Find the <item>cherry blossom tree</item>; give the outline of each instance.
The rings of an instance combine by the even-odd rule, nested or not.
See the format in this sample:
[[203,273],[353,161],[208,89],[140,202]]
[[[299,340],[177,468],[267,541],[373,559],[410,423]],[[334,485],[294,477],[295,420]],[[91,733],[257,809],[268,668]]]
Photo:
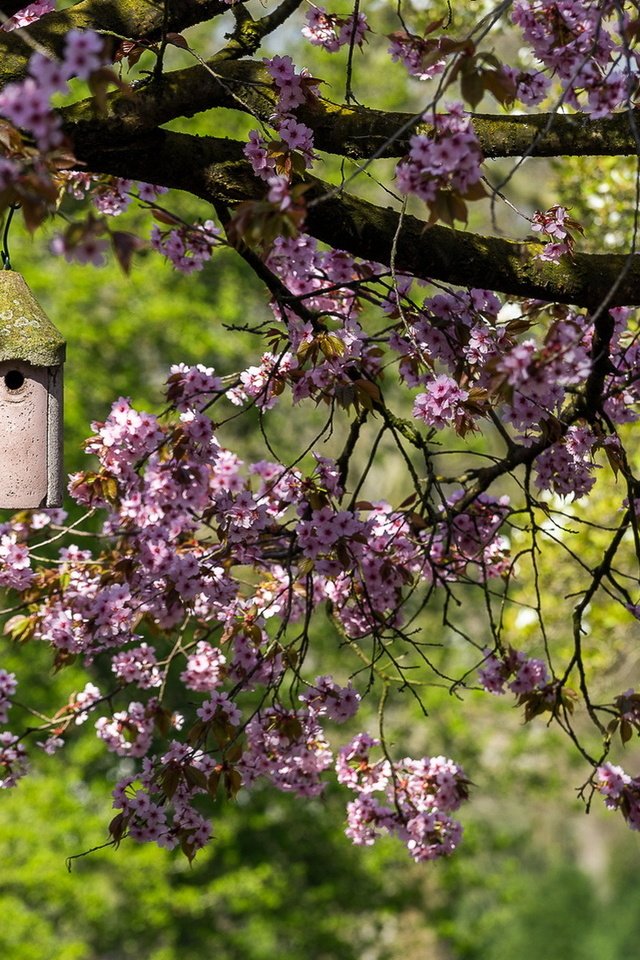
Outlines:
[[[638,411],[640,268],[636,252],[638,203],[627,211],[629,244],[607,252],[562,202],[527,211],[516,191],[533,158],[639,156],[638,112],[640,9],[626,0],[518,0],[425,12],[408,3],[341,4],[335,11],[293,0],[262,6],[223,0],[84,0],[58,12],[51,0],[22,5],[5,0],[0,35],[0,205],[8,225],[18,209],[31,232],[55,222],[54,254],[99,266],[111,248],[126,272],[142,251],[184,273],[207,269],[221,247],[231,248],[263,282],[271,318],[244,326],[256,336],[256,357],[234,376],[177,363],[168,374],[165,413],[147,414],[120,397],[86,443],[95,466],[70,478],[69,495],[85,511],[70,523],[62,510],[21,512],[0,527],[0,584],[7,590],[5,635],[17,642],[47,644],[56,670],[80,660],[88,678],[51,717],[34,710],[14,673],[0,671],[0,783],[13,788],[43,751],[60,752],[79,724],[91,723],[105,747],[128,763],[114,790],[109,844],[127,839],[180,848],[189,859],[211,840],[217,799],[267,779],[278,790],[315,798],[332,775],[345,787],[348,838],[363,846],[390,831],[418,862],[450,854],[462,837],[456,812],[469,795],[473,773],[438,752],[417,758],[398,756],[385,732],[385,706],[408,692],[428,711],[429,686],[446,684],[463,709],[474,691],[513,698],[526,720],[558,726],[585,763],[580,795],[588,808],[595,793],[640,829],[640,778],[614,761],[640,726],[640,693],[607,686],[600,639],[590,633],[589,611],[603,598],[618,605],[632,631],[640,613],[637,457],[633,440]],[[556,648],[545,626],[541,564],[550,549],[574,566],[580,585],[566,603],[571,644]],[[269,437],[270,410],[282,403],[323,417],[318,437],[286,461],[275,454]],[[256,416],[271,458],[246,463],[225,442],[225,428],[237,416]],[[381,440],[392,441],[405,486],[396,503],[378,498],[371,476]],[[380,108],[381,69],[401,72],[414,112]],[[342,653],[344,677],[324,674],[316,648],[318,631],[331,635]],[[217,136],[230,112],[250,130],[243,140]],[[135,205],[148,231],[121,229],[116,218]],[[594,564],[580,554],[586,529],[604,544]],[[335,74],[335,54],[343,65],[342,89],[324,86],[319,63]],[[376,728],[359,728],[365,698],[378,698]],[[514,624],[514,609],[536,626],[525,648]],[[176,189],[201,201],[202,219],[193,221]],[[315,72],[285,52],[306,42]],[[438,643],[423,633],[428,611],[440,617]],[[455,673],[438,656],[439,647],[456,647]],[[340,449],[328,457],[320,443],[330,434]],[[177,52],[187,65],[169,70],[166,60]],[[593,506],[606,488],[608,510]]]

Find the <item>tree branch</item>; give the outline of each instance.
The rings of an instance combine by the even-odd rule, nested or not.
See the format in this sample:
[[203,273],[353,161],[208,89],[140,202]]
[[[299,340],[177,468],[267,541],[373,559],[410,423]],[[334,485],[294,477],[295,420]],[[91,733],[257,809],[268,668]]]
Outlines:
[[[70,29],[92,29],[135,39],[143,38],[153,40],[160,36],[162,30],[164,5],[163,0],[83,0],[71,8],[47,15],[40,21],[26,28],[7,33],[0,30],[0,87],[23,76],[29,59],[34,49],[40,48],[58,57],[62,54],[66,35]],[[229,11],[229,5],[223,0],[172,0],[169,9],[168,27],[170,31],[178,31]]]
[[[117,129],[119,136],[135,136],[180,117],[189,117],[208,109],[223,107],[244,111],[267,123],[273,115],[278,98],[272,79],[262,64],[251,60],[239,61],[227,58],[249,52],[249,43],[260,44],[264,22],[296,5],[299,0],[285,0],[270,17],[248,23],[242,45],[237,39],[204,66],[196,66],[165,74],[162,84],[141,89],[131,98],[118,93],[110,95],[102,123],[108,140]],[[610,156],[636,154],[637,146],[630,120],[625,112],[609,118],[594,120],[580,114],[570,116],[549,114],[500,116],[472,115],[473,125],[486,158],[514,157],[526,154],[537,157],[605,155]],[[359,160],[371,157],[400,157],[408,151],[410,137],[414,132],[429,133],[432,129],[430,124],[418,122],[410,114],[369,109],[361,106],[339,105],[325,99],[316,99],[299,106],[296,117],[313,129],[317,149]],[[92,101],[85,101],[64,112],[68,123],[92,121],[94,116]]]
[[[536,260],[544,245],[534,241],[512,241],[496,237],[486,237],[437,225],[431,226],[412,216],[404,215],[394,258],[397,271],[468,287],[486,287],[517,298],[533,298],[596,309],[618,284],[607,306],[640,305],[640,256],[634,257],[630,265],[624,255],[579,254],[558,264]],[[76,154],[89,171],[142,180],[191,192],[212,204],[221,201],[232,205],[245,200],[264,199],[265,183],[255,178],[242,153],[242,142],[158,131],[138,142],[126,144],[116,141],[110,149],[76,137]],[[305,178],[308,188],[305,197],[309,207],[305,229],[319,240],[363,258],[389,264],[395,235],[398,230],[399,213],[390,208],[381,208],[312,177]],[[617,279],[626,270],[622,282]]]
[[257,51],[265,37],[288,19],[298,8],[303,0],[283,0],[275,10],[256,21],[243,7],[243,16],[238,17],[238,5],[234,7],[238,23],[237,27],[226,46],[215,58],[216,62],[224,59],[233,60],[243,56],[249,56]]

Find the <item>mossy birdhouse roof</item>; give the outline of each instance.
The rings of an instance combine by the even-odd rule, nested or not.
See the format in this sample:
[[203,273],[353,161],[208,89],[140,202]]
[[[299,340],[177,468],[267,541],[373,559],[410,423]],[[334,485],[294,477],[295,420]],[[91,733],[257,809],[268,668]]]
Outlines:
[[65,341],[39,305],[20,274],[11,270],[0,270],[0,362],[15,360],[20,360],[36,366],[54,366],[63,363],[65,358]]

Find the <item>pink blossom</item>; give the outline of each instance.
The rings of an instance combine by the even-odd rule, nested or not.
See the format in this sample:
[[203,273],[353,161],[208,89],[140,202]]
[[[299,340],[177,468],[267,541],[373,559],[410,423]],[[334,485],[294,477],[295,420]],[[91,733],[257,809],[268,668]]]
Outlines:
[[9,673],[3,669],[0,669],[0,723],[7,723],[8,719],[8,714],[11,704],[11,700],[17,688],[17,681],[14,673]]
[[464,415],[464,402],[469,396],[468,391],[461,389],[453,379],[445,375],[440,375],[426,385],[426,390],[417,396],[414,403],[413,412],[414,417],[420,418],[428,425],[439,429],[456,424]]
[[0,790],[14,787],[17,783],[27,772],[28,768],[26,751],[24,746],[15,735],[8,732],[1,732],[0,737]]
[[302,29],[302,35],[314,45],[321,46],[327,51],[332,53],[337,51],[345,44],[350,43],[361,46],[364,41],[368,26],[366,17],[363,12],[358,14],[357,20],[354,20],[354,16],[343,17],[327,12],[322,7],[314,6],[306,13],[306,24]]
[[54,11],[56,5],[55,0],[33,0],[35,1],[27,5],[2,24],[1,29],[7,32],[27,26],[37,21],[43,16]]
[[75,77],[87,80],[91,73],[98,69],[103,63],[104,42],[100,36],[93,31],[72,29],[65,36],[64,69],[67,77]]
[[226,659],[219,649],[212,647],[207,641],[199,641],[196,646],[196,652],[187,656],[187,666],[180,676],[181,681],[191,690],[207,692],[216,688],[222,682],[222,672]]
[[434,130],[432,135],[418,133],[411,136],[409,155],[395,168],[398,186],[402,193],[413,193],[428,203],[434,202],[439,190],[454,190],[464,196],[470,188],[480,180],[482,156],[478,140],[469,120],[464,114],[459,103],[447,104],[449,113],[445,115],[425,116],[427,120],[433,122]]

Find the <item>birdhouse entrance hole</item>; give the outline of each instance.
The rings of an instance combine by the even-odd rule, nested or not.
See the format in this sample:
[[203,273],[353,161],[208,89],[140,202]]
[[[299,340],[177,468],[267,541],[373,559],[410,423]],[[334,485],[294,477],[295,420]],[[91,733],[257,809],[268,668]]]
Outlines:
[[24,375],[21,371],[14,369],[7,371],[4,377],[5,386],[10,391],[15,391],[20,389],[24,385],[25,379]]

